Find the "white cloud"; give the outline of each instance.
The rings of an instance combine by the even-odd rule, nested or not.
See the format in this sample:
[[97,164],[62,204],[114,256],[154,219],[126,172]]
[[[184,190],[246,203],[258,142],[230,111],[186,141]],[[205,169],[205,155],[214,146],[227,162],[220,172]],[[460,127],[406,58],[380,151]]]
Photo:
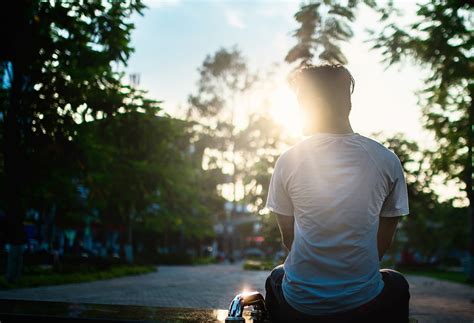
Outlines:
[[297,12],[300,5],[300,0],[294,0],[292,1],[287,1],[279,2],[276,6],[273,2],[272,5],[268,5],[269,0],[262,3],[266,4],[257,10],[257,14],[261,15],[261,16],[270,18],[277,17],[281,17],[289,21],[293,21],[293,15]]
[[230,26],[242,29],[246,28],[246,26],[242,18],[242,16],[240,12],[235,10],[231,10],[227,9],[225,13],[227,21]]
[[144,0],[144,4],[148,7],[153,9],[166,7],[169,6],[175,6],[181,3],[181,0]]
[[290,48],[290,43],[291,39],[288,33],[276,33],[274,37],[273,44],[275,48],[278,53],[286,53]]

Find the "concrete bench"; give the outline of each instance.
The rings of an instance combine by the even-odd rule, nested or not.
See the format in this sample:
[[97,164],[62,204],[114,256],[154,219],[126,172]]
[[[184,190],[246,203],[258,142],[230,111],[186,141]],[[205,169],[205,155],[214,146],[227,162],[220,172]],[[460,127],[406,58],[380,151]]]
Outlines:
[[[0,300],[0,323],[21,322],[50,322],[54,323],[59,322],[127,322],[224,322],[229,310],[209,309],[171,308],[144,306],[118,305],[92,304],[59,302],[34,301],[17,300]],[[249,315],[246,311],[243,315],[247,322],[251,322]]]
[[[175,322],[225,322],[229,313],[229,309],[199,309],[125,305],[94,304],[40,301],[16,300],[0,300],[0,322],[3,323],[49,322],[54,323],[64,322],[81,323],[88,322],[92,323],[101,322]],[[251,312],[246,309],[243,313],[242,317],[245,323],[254,323],[251,317]],[[417,319],[410,319],[410,323],[416,323]]]

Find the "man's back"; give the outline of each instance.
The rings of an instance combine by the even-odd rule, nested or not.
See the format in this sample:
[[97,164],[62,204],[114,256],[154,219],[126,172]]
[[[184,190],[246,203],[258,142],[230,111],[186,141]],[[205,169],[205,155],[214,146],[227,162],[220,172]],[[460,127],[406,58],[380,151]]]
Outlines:
[[267,207],[276,213],[295,217],[294,241],[285,263],[285,276],[283,280],[283,292],[288,303],[298,311],[313,315],[327,314],[353,309],[367,302],[379,294],[384,285],[379,272],[379,257],[377,247],[377,233],[379,216],[400,216],[408,213],[407,194],[401,165],[396,155],[378,143],[355,133],[347,134],[324,134],[320,133],[312,136],[286,151],[277,162],[270,186]]

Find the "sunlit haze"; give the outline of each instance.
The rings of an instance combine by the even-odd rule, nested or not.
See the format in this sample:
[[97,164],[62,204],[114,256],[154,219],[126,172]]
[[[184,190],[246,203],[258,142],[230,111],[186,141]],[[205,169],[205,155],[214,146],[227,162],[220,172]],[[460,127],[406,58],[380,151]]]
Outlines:
[[298,105],[295,94],[291,90],[287,85],[283,83],[278,86],[273,93],[270,94],[271,99],[270,103],[271,109],[270,115],[274,118],[276,122],[280,123],[289,134],[293,136],[302,136],[301,123],[301,116],[299,112]]
[[[135,16],[136,29],[133,33],[132,44],[135,49],[127,69],[131,73],[139,73],[141,77],[141,87],[149,91],[150,96],[163,101],[162,107],[173,116],[181,117],[187,104],[187,96],[197,89],[195,85],[199,75],[197,70],[206,56],[223,47],[237,46],[248,60],[251,70],[265,71],[274,63],[278,64],[275,85],[267,95],[270,99],[270,115],[293,137],[301,134],[297,102],[286,82],[286,77],[291,68],[284,61],[285,55],[295,42],[291,35],[297,27],[292,15],[298,10],[299,1],[238,1],[151,1],[144,17]],[[421,147],[431,147],[434,141],[432,134],[423,130],[420,110],[415,92],[422,88],[425,71],[418,67],[408,64],[387,69],[382,62],[380,53],[370,50],[369,35],[365,29],[378,27],[377,16],[366,8],[359,10],[357,22],[353,27],[355,36],[349,43],[343,44],[342,49],[349,61],[348,66],[356,81],[350,118],[354,131],[367,136],[380,132],[389,135],[400,132],[419,143]],[[414,15],[414,4],[408,1],[398,3],[406,12],[405,18]],[[456,188],[440,185],[438,189],[442,196],[448,197],[456,193]]]
[[172,322],[293,322],[324,317],[333,322],[346,318],[359,322],[472,322],[474,297],[474,197],[471,187],[472,132],[470,128],[472,96],[470,85],[472,12],[469,1],[425,0],[107,0],[88,1],[42,0],[8,2],[8,9],[1,10],[0,77],[0,255],[0,323],[20,320],[44,321],[47,316],[61,321],[91,319],[95,321],[152,320]]

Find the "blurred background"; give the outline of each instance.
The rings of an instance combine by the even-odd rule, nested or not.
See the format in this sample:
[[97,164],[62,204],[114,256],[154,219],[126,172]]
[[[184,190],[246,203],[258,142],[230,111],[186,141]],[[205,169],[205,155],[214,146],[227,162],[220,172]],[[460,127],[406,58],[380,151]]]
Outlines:
[[351,117],[354,131],[382,142],[399,156],[406,173],[410,202],[410,215],[401,221],[394,245],[383,261],[383,266],[459,282],[474,278],[472,165],[473,127],[473,10],[469,1],[437,0],[416,2],[371,0],[277,1],[202,1],[198,0],[60,1],[19,1],[0,13],[0,146],[0,235],[2,288],[24,287],[73,282],[153,271],[156,264],[183,264],[239,263],[246,269],[270,269],[286,257],[275,220],[263,209],[275,159],[287,148],[302,139],[297,102],[287,82],[288,74],[302,64],[337,63],[346,65],[355,78]]

